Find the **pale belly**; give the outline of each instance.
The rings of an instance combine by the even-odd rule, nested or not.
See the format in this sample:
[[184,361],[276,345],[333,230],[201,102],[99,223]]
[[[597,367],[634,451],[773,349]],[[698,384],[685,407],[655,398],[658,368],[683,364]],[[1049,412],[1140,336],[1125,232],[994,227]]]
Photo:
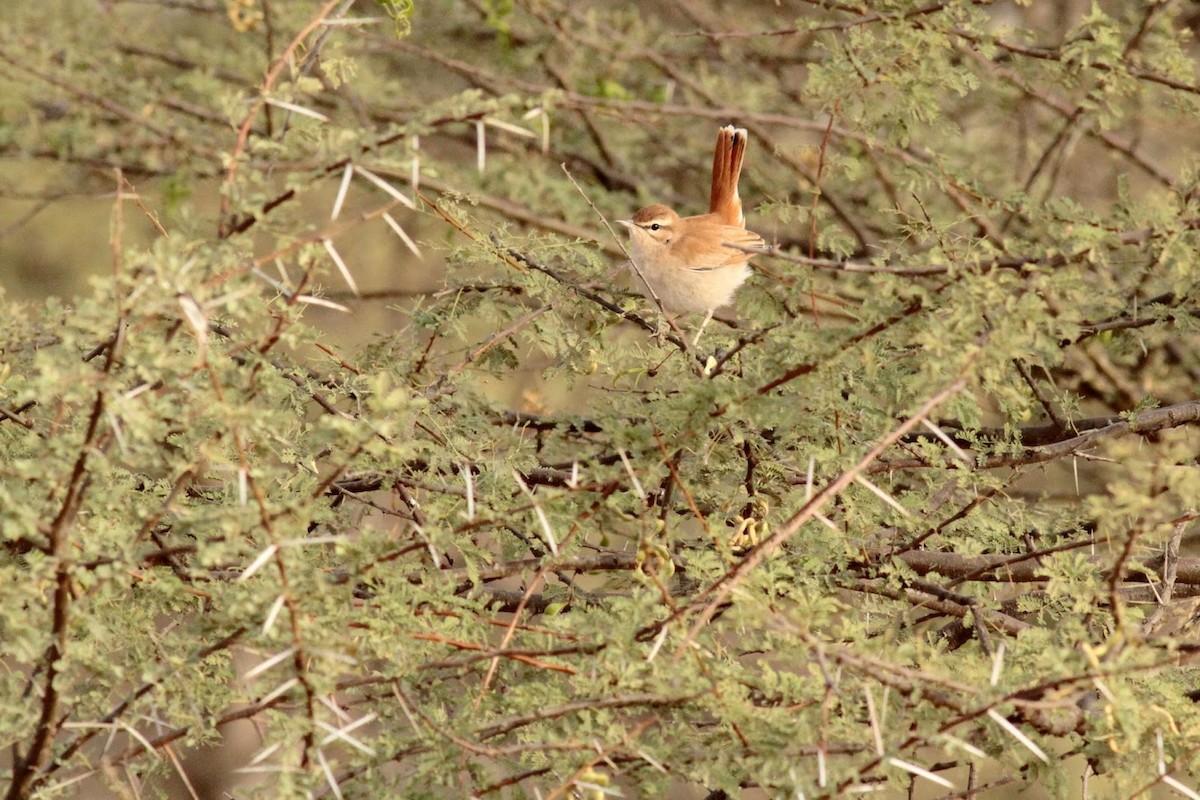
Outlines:
[[[737,290],[753,272],[746,263],[706,270],[691,270],[676,268],[665,269],[642,266],[642,275],[653,289],[666,312],[673,315],[693,312],[702,313],[731,304]],[[645,296],[651,298],[642,282],[635,277],[635,281]]]

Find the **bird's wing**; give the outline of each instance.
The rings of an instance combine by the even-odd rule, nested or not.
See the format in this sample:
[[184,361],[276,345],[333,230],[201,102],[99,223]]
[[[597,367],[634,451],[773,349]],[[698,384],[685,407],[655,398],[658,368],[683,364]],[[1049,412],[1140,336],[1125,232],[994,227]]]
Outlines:
[[692,258],[687,270],[701,272],[745,264],[752,255],[747,249],[766,249],[766,244],[762,237],[755,233],[736,226],[724,226],[721,235],[721,242],[725,245],[735,245],[710,249],[706,252],[697,254]]

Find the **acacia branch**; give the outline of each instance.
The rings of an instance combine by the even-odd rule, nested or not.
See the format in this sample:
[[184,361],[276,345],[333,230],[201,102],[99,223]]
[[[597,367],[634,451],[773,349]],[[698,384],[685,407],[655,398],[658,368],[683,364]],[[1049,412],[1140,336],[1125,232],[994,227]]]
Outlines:
[[[1049,438],[1053,441],[1043,445],[1025,447],[1016,453],[1001,453],[978,457],[971,469],[982,470],[1041,463],[1083,454],[1105,440],[1119,438],[1132,434],[1143,435],[1200,421],[1200,399],[1119,417],[1107,417],[1073,423],[1076,427],[1090,425],[1097,426],[1072,436],[1060,431],[1066,438],[1053,440],[1053,430],[1056,426],[1038,426],[1028,430],[1034,439]],[[961,462],[949,458],[935,463],[920,457],[881,459],[868,470],[876,472],[933,467],[961,466]],[[918,438],[929,439],[928,435],[919,433]],[[968,444],[964,439],[960,444]]]

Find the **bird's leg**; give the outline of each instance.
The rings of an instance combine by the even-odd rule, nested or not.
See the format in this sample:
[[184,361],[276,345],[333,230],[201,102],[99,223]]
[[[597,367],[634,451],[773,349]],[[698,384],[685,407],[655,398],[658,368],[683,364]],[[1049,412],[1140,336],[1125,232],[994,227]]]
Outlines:
[[707,325],[712,320],[715,310],[716,309],[709,309],[699,327],[691,345],[693,348],[697,347],[703,331]]

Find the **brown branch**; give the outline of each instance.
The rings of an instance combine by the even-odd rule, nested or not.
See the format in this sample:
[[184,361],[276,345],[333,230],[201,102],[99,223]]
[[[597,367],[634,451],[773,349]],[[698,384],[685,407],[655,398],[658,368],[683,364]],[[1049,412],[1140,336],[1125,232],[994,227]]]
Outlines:
[[[949,578],[1018,583],[1048,581],[1037,558],[1053,551],[1044,551],[1016,556],[1000,555],[965,556],[950,552],[911,551],[896,557],[919,575],[937,574]],[[1096,567],[1100,575],[1106,579],[1120,575],[1120,580],[1125,583],[1151,583],[1154,577],[1161,581],[1166,575],[1162,555],[1136,560],[1137,568],[1125,570],[1115,569],[1112,557],[1089,555],[1082,557]],[[1200,558],[1179,558],[1175,565],[1176,585],[1200,586]],[[1058,551],[1088,546],[1091,542],[1080,542],[1052,549]]]
[[[81,443],[58,511],[45,532],[47,541],[46,552],[55,561],[55,574],[52,598],[50,641],[42,655],[45,671],[38,719],[26,752],[21,754],[17,745],[13,747],[12,781],[6,798],[13,800],[26,797],[33,784],[49,763],[53,741],[67,718],[60,711],[62,701],[59,674],[66,667],[67,647],[70,637],[70,611],[73,599],[72,566],[69,562],[70,542],[69,531],[78,514],[90,483],[88,462],[95,446],[106,404],[105,389],[100,387],[95,393],[84,438]],[[108,347],[103,372],[106,376],[112,371],[125,328],[125,317],[123,312],[118,315],[112,346]],[[53,502],[57,490],[53,488],[47,501]]]
[[[1043,445],[1027,446],[1020,452],[990,455],[979,457],[972,468],[979,470],[1043,463],[1070,456],[1081,454],[1107,439],[1114,439],[1133,434],[1143,435],[1200,421],[1200,399],[1129,415],[1083,420],[1071,423],[1077,431],[1088,425],[1097,425],[1076,435],[1056,439],[1055,435],[1063,436],[1075,431],[1062,431],[1056,426],[1036,426],[1022,431],[1036,441],[1045,438],[1052,440]],[[881,459],[868,471],[876,472],[937,466],[944,467],[962,463],[952,459],[935,462],[914,458]],[[929,439],[927,434],[918,434],[918,438]]]
[[916,608],[928,609],[942,615],[963,619],[973,614],[997,630],[1014,636],[1032,628],[1031,624],[1004,613],[982,607],[978,603],[956,601],[946,597],[939,597],[937,592],[931,591],[930,587],[922,588],[898,588],[887,585],[883,580],[864,580],[845,586],[851,590],[867,592],[896,600],[906,601]]
[[222,184],[220,207],[218,215],[220,222],[219,238],[226,238],[239,225],[228,218],[233,194],[233,185],[236,179],[241,158],[246,148],[254,119],[266,105],[266,96],[285,69],[290,66],[290,57],[303,43],[309,34],[321,26],[325,19],[341,0],[328,0],[297,34],[272,66],[258,89],[259,93],[239,125],[234,146],[228,156],[228,166]]

